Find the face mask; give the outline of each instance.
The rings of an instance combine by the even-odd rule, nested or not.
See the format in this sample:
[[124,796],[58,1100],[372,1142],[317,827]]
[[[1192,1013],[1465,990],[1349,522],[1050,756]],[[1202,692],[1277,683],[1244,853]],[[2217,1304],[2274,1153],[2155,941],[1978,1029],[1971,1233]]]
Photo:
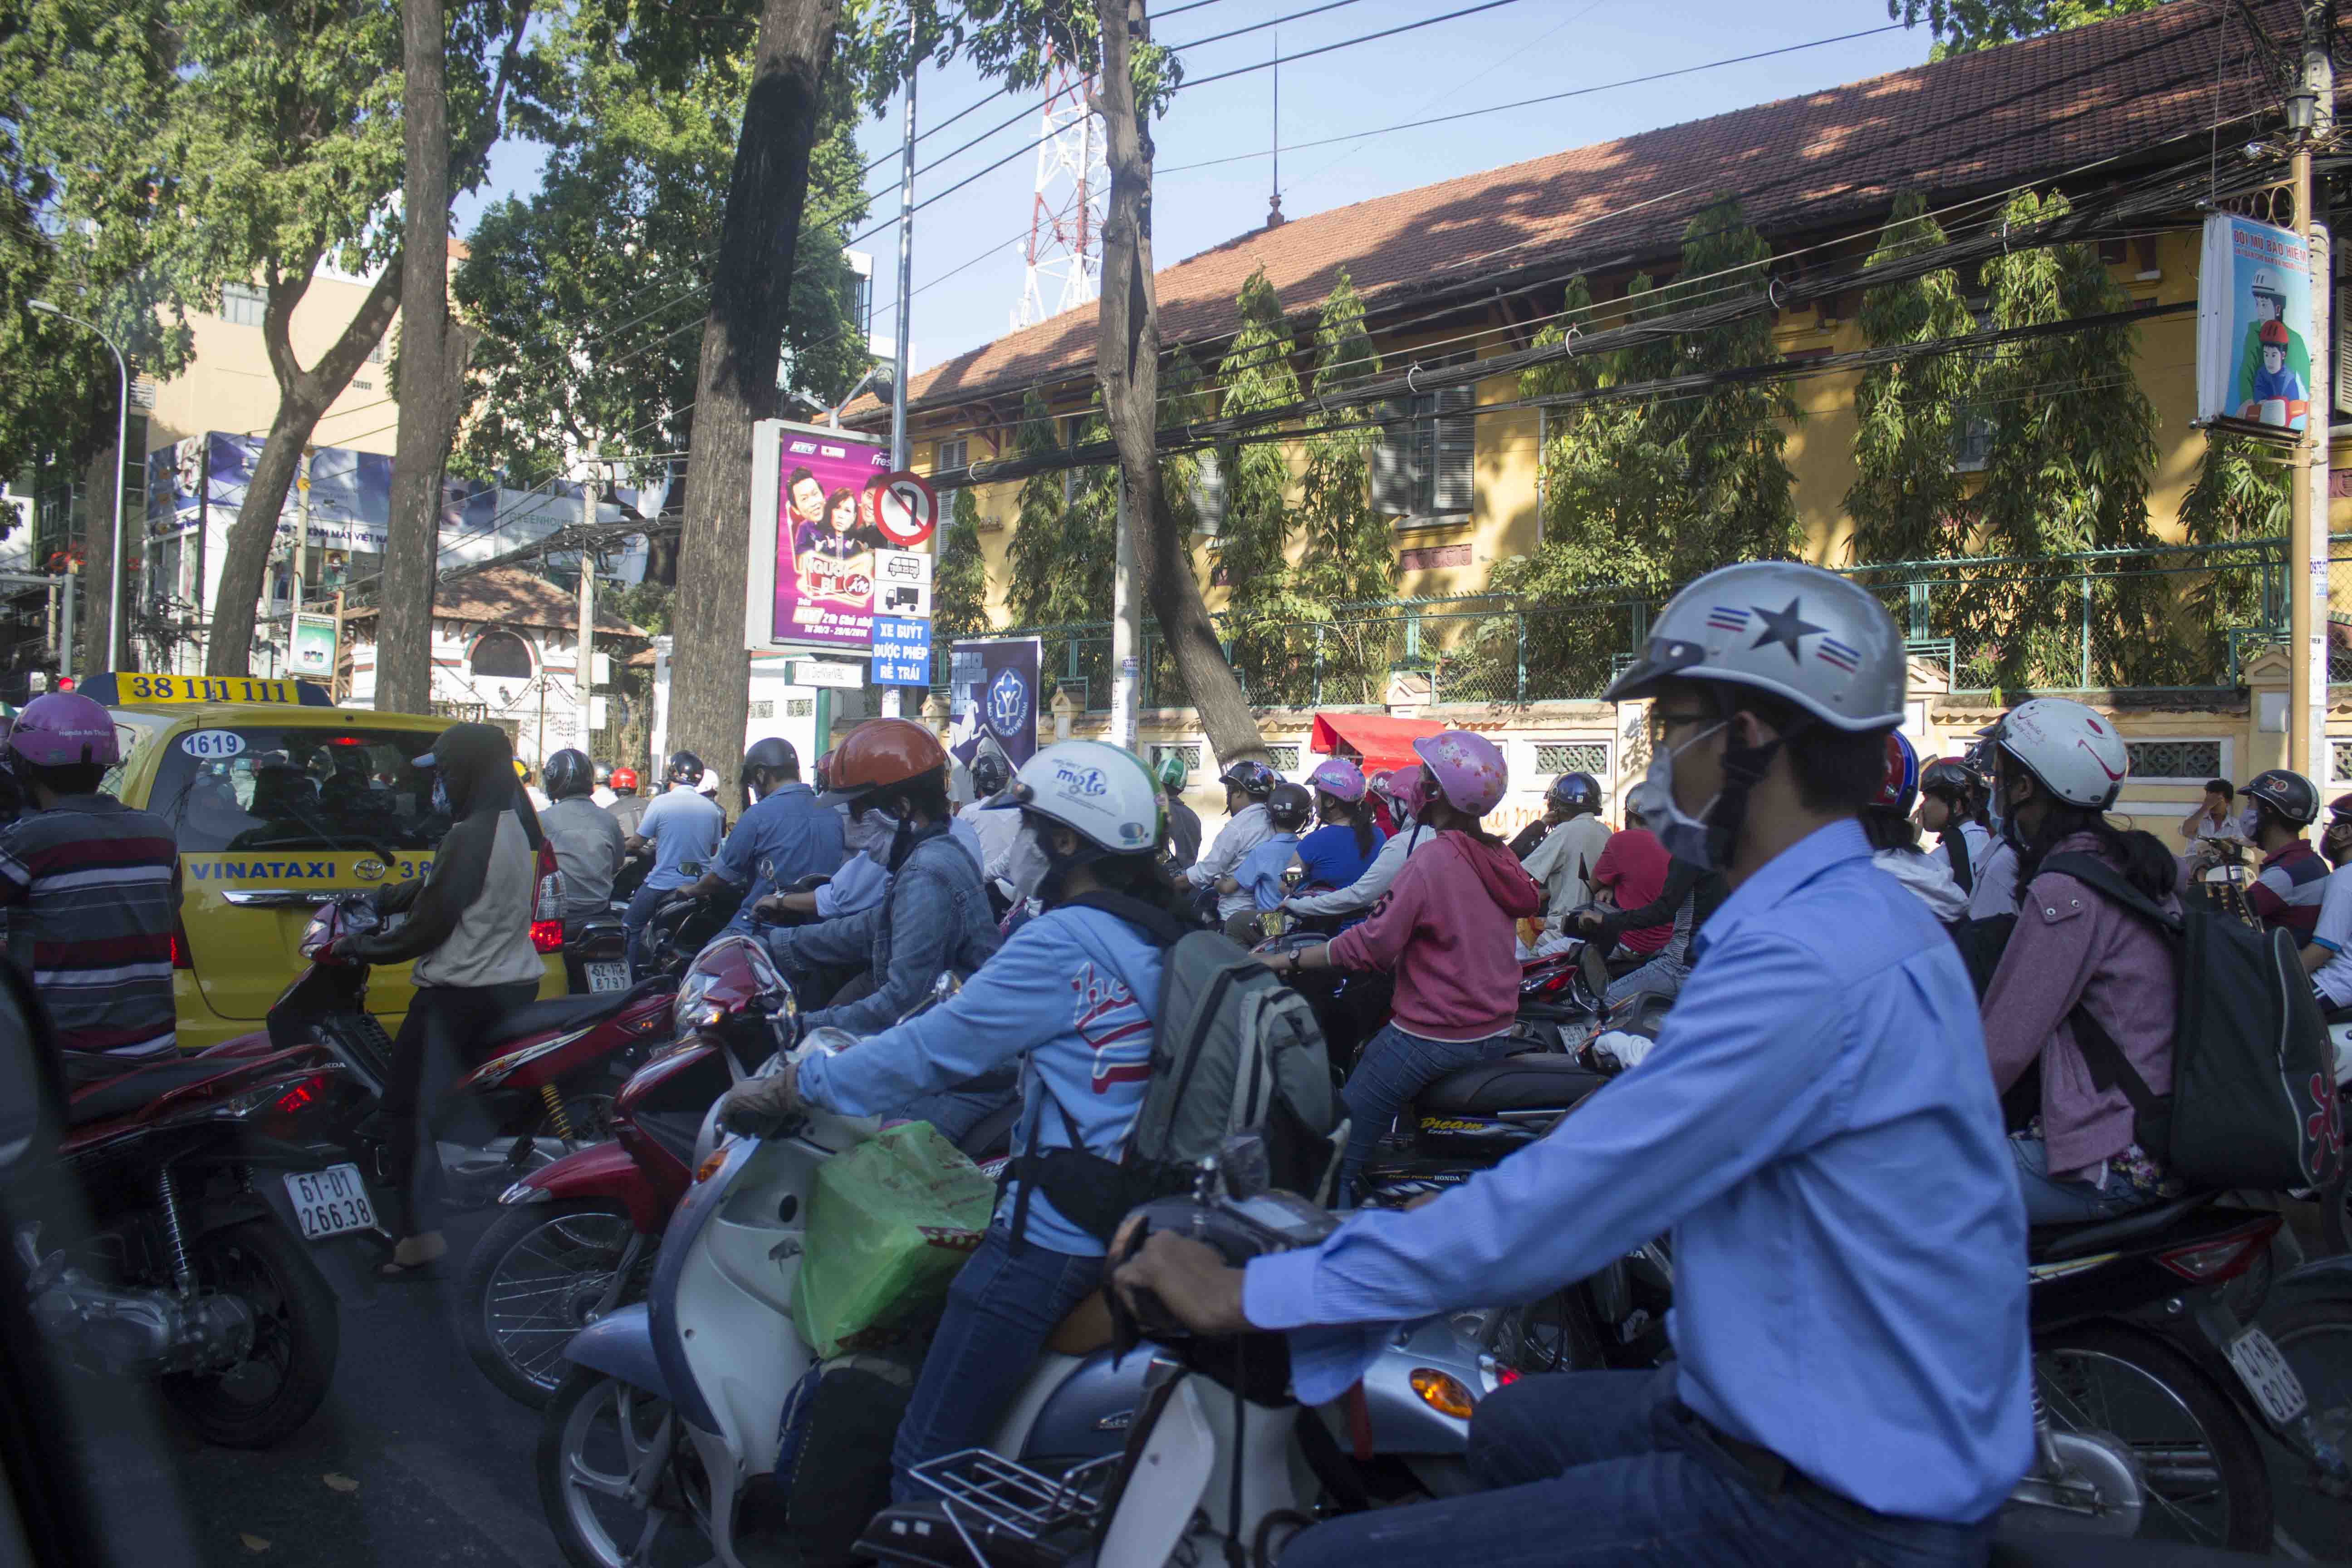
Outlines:
[[1041,832],[1036,823],[1033,820],[1024,822],[1008,857],[1004,879],[1013,885],[1016,904],[1035,897],[1053,868],[1051,858],[1044,845]]
[[453,808],[446,789],[446,781],[436,774],[433,782],[430,799],[432,810],[436,814],[446,816],[453,815]]
[[2238,817],[2238,827],[2242,836],[2250,840],[2256,837],[2260,823],[2259,808],[2249,806],[2241,811]]
[[1719,791],[1695,815],[1685,813],[1676,802],[1673,785],[1674,759],[1682,752],[1706,740],[1725,726],[1719,721],[1671,751],[1658,751],[1643,779],[1633,793],[1632,810],[1671,856],[1707,868],[1714,868],[1707,817],[1722,797]]
[[895,819],[877,810],[867,810],[860,819],[855,819],[846,826],[845,837],[847,847],[854,852],[862,853],[877,861],[885,861],[898,826]]

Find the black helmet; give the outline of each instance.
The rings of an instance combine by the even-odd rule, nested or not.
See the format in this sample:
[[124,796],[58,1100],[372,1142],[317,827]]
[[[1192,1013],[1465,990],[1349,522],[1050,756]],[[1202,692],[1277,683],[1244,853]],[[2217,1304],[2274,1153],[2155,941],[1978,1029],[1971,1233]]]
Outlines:
[[2263,805],[2294,826],[2304,827],[2315,821],[2319,814],[2319,803],[2315,785],[2302,774],[2285,769],[2273,769],[2261,773],[2240,792]]
[[1244,759],[1228,767],[1220,776],[1220,782],[1241,790],[1255,799],[1262,801],[1267,799],[1279,782],[1278,776],[1265,763],[1254,759]]
[[1970,763],[1957,758],[1942,758],[1930,763],[1920,773],[1917,788],[1922,795],[1932,795],[1956,802],[1964,801],[1969,795],[1986,787],[1983,778]]
[[983,749],[973,758],[970,770],[976,796],[983,800],[992,798],[1003,792],[1011,783],[1012,773],[1007,761],[1002,753],[992,749]]
[[1295,783],[1282,782],[1275,785],[1265,797],[1268,819],[1278,831],[1293,832],[1303,826],[1310,817],[1313,801],[1306,788]]
[[738,781],[748,786],[755,771],[763,770],[798,774],[798,760],[796,751],[788,741],[776,737],[768,737],[753,743],[743,755]]
[[1580,810],[1598,812],[1601,805],[1601,791],[1597,781],[1589,773],[1574,772],[1559,776],[1547,790],[1547,800],[1570,811]]
[[593,763],[585,753],[576,749],[563,748],[547,758],[544,768],[544,788],[551,801],[589,795],[593,789]]
[[705,765],[699,757],[690,752],[681,750],[671,753],[667,762],[666,775],[668,783],[690,786],[699,784],[705,772]]

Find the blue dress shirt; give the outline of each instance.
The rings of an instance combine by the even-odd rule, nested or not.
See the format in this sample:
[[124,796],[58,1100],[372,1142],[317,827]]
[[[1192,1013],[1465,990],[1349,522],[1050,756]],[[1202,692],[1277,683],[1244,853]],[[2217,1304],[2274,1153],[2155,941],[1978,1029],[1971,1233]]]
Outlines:
[[753,930],[752,909],[761,899],[810,875],[833,875],[841,866],[845,852],[840,814],[818,804],[814,791],[804,783],[787,783],[750,807],[729,834],[712,868],[722,879],[747,889],[729,931],[740,933]]
[[1300,1398],[1317,1404],[1342,1393],[1373,1360],[1391,1324],[1465,1304],[1534,1300],[1672,1229],[1676,1303],[1670,1319],[1682,1401],[1727,1433],[1768,1447],[1820,1484],[1885,1513],[1971,1523],[1993,1511],[2025,1468],[2032,1447],[2024,1215],[1968,977],[1956,949],[1920,901],[1873,863],[1861,829],[1846,820],[1820,829],[1766,865],[1727,900],[1696,942],[1698,962],[1651,1054],[1577,1109],[1558,1131],[1418,1211],[1359,1214],[1318,1247],[1254,1260],[1245,1274],[1244,1311],[1261,1328],[1292,1330],[1294,1375]]

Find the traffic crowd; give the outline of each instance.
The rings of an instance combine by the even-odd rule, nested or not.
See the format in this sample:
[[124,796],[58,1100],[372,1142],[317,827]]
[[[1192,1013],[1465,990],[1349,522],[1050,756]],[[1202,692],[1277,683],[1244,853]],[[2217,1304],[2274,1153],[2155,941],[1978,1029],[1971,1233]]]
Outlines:
[[[988,1075],[1013,1068],[1022,1112],[997,1219],[954,1283],[893,1447],[894,1495],[907,1502],[916,1465],[984,1442],[1055,1324],[1098,1289],[1122,1214],[1099,1197],[1152,1082],[1165,955],[1184,931],[1218,927],[1245,945],[1291,920],[1322,922],[1328,941],[1269,945],[1261,961],[1284,979],[1329,970],[1384,976],[1385,1020],[1347,1071],[1335,1201],[1347,1207],[1365,1165],[1421,1089],[1454,1069],[1531,1047],[1516,1022],[1523,958],[1573,950],[1602,1012],[1651,1019],[1655,1044],[1552,1135],[1410,1211],[1360,1211],[1321,1243],[1232,1268],[1199,1241],[1158,1230],[1107,1281],[1120,1300],[1202,1334],[1285,1331],[1300,1399],[1333,1400],[1360,1377],[1394,1325],[1476,1302],[1533,1300],[1672,1232],[1675,1359],[1665,1371],[1523,1377],[1479,1402],[1468,1457],[1484,1495],[1347,1515],[1306,1528],[1281,1554],[1286,1568],[1539,1560],[1983,1562],[1995,1514],[2033,1457],[2025,1258],[2029,1226],[2103,1220],[2182,1192],[2145,1108],[2172,1096],[2179,959],[2162,918],[2216,897],[2294,934],[2326,1005],[2352,1002],[2352,868],[2331,872],[2303,837],[2321,813],[2310,781],[2274,769],[2237,790],[2218,780],[2175,849],[2108,816],[2129,767],[2121,738],[2090,708],[2052,698],[2016,706],[1965,756],[1921,763],[1904,737],[1905,651],[1885,608],[1845,579],[1790,563],[1717,571],[1677,595],[1608,699],[1646,701],[1653,762],[1613,832],[1590,775],[1555,780],[1541,821],[1507,844],[1484,826],[1509,783],[1499,748],[1468,731],[1415,742],[1418,765],[1370,776],[1328,760],[1302,785],[1246,759],[1223,772],[1230,817],[1208,843],[1178,797],[1184,777],[1098,742],[1056,742],[1014,771],[984,751],[958,807],[950,758],[919,723],[869,720],[803,777],[793,747],[762,740],[744,756],[732,828],[699,758],[669,756],[658,795],[572,751],[547,759],[543,796],[502,767],[453,766],[452,833],[401,932],[352,938],[354,959],[416,958],[420,997],[396,1050],[458,1055],[508,996],[537,840],[552,845],[576,910],[625,902],[634,963],[648,964],[666,908],[733,906],[719,932],[754,938],[803,993],[803,1031],[838,1026],[859,1041],[738,1084],[720,1110],[731,1131],[769,1131],[803,1108],[953,1121]],[[12,952],[37,972],[59,931],[100,931],[128,959],[106,1005],[143,1030],[170,978],[142,967],[170,930],[169,832],[95,793],[112,732],[102,710],[52,696],[25,710],[7,745],[34,809],[0,835],[0,889]],[[442,1244],[415,1208],[385,1277],[431,1269]],[[433,750],[446,760],[505,757],[498,731],[458,724]],[[2352,795],[2336,801],[2321,848],[2352,861]],[[94,891],[78,878],[104,845],[126,875]],[[962,989],[927,1011],[918,1005],[950,972]],[[68,1052],[111,1049],[77,1022]]]

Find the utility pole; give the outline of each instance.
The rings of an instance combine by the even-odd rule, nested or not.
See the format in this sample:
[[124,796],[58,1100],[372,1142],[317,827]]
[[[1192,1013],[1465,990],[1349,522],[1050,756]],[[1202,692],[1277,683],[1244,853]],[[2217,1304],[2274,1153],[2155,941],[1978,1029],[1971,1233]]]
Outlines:
[[2304,590],[2290,596],[2292,642],[2290,767],[2318,782],[2331,771],[2326,731],[2330,572],[2327,519],[2331,402],[2328,324],[2331,283],[2327,229],[2313,167],[2315,148],[2332,132],[2331,0],[2303,0],[2299,79],[2285,106],[2293,148],[2291,174],[2296,233],[2305,242],[2312,305],[2308,414],[2294,452],[2290,493],[2290,561],[2305,576]]
[[[893,473],[908,468],[910,455],[907,430],[908,364],[910,350],[912,197],[917,110],[915,42],[917,31],[915,12],[909,9],[909,60],[906,82],[898,242],[897,293],[893,374],[890,464]],[[897,717],[901,715],[901,689],[894,685],[882,688],[879,707],[883,716]]]
[[1111,742],[1132,752],[1136,748],[1138,732],[1139,652],[1141,643],[1141,605],[1136,582],[1137,563],[1127,485],[1122,470],[1118,489],[1112,637]]
[[593,710],[594,616],[594,556],[584,537],[596,521],[597,496],[592,468],[590,477],[583,479],[581,501],[581,526],[583,535],[581,550],[578,592],[578,637],[575,658],[576,730],[579,748],[587,753],[591,742]]

